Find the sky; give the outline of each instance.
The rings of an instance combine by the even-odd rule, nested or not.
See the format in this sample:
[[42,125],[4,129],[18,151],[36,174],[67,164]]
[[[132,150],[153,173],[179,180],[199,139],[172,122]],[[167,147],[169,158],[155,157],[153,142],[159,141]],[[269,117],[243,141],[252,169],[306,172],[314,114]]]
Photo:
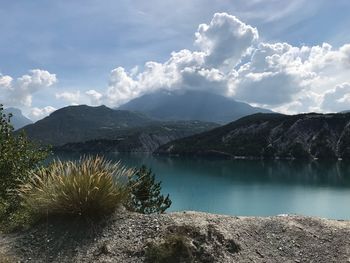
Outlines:
[[159,90],[205,90],[258,106],[289,114],[304,112],[335,112],[350,109],[350,7],[350,0],[295,0],[291,1],[279,0],[147,0],[62,0],[58,1],[36,0],[0,0],[0,103],[19,108],[34,121],[44,117],[56,109],[69,105],[83,104],[116,107],[136,97]]

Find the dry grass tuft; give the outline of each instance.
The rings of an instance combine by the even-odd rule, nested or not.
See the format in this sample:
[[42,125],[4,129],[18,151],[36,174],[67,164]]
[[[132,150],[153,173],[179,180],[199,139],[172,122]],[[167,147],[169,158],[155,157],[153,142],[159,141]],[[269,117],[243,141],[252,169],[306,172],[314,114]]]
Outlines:
[[127,183],[130,177],[134,175],[134,170],[126,168],[119,163],[112,163],[98,156],[96,157],[84,157],[78,161],[74,162],[70,161],[67,162],[55,161],[48,168],[39,168],[38,170],[31,172],[30,179],[20,187],[19,194],[23,199],[25,204],[36,213],[43,215],[84,216],[89,217],[103,216],[112,212],[128,198],[129,190]]

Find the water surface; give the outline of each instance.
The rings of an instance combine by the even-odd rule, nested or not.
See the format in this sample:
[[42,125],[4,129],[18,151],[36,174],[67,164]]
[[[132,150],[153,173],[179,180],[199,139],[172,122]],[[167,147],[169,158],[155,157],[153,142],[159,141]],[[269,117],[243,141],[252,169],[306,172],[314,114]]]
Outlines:
[[[169,193],[173,203],[169,211],[192,210],[231,215],[248,216],[266,216],[282,214],[296,214],[338,219],[350,219],[350,163],[340,162],[313,162],[279,161],[241,160],[218,160],[171,157],[173,158],[142,155],[109,154],[105,157],[116,161],[119,160],[127,166],[138,166],[145,164],[155,172],[157,179],[162,181],[162,187],[163,193]],[[67,155],[59,155],[63,159],[79,159],[78,155],[73,154]]]

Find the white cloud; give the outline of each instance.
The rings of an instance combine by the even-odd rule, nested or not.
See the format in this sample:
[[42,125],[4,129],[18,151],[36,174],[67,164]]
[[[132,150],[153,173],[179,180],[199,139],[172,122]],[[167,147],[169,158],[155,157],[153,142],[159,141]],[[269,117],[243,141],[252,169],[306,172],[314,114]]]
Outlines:
[[55,111],[57,109],[51,106],[47,106],[43,108],[38,108],[36,107],[32,108],[30,112],[29,117],[34,121],[41,119],[47,116],[51,113]]
[[318,111],[326,110],[321,105],[323,95],[330,90],[336,85],[348,79],[350,69],[346,64],[348,57],[346,45],[340,48],[335,50],[328,44],[323,44],[319,46],[307,47],[309,46],[295,47],[285,43],[270,44],[262,43],[255,51],[249,62],[239,68],[237,77],[233,79],[231,87],[231,94],[236,98],[252,103],[257,103],[262,105],[266,105],[285,112]]
[[86,92],[85,93],[89,98],[92,105],[97,105],[101,104],[101,100],[103,96],[103,95],[95,90],[89,90]]
[[74,105],[79,103],[80,101],[80,91],[69,92],[65,91],[64,92],[58,93],[55,94],[56,99],[62,99]]
[[5,90],[11,89],[13,78],[9,76],[4,76],[0,74],[0,91],[2,88],[3,92]]
[[325,110],[338,112],[350,109],[350,83],[344,83],[337,86],[332,90],[327,92],[324,96],[322,104],[322,106]]
[[2,91],[0,95],[0,100],[3,100],[7,106],[30,107],[32,104],[32,98],[33,94],[43,89],[50,87],[56,83],[57,79],[55,74],[52,74],[47,71],[38,69],[29,70],[29,74],[21,76],[15,80],[9,76],[0,76],[0,88]]
[[235,17],[224,13],[216,13],[209,24],[200,24],[197,31],[195,34],[196,38],[195,42],[206,55],[206,66],[218,67],[227,66],[235,66],[246,53],[258,38],[258,33],[257,29],[245,24]]
[[107,103],[114,105],[119,105],[124,102],[129,100],[132,98],[137,97],[140,93],[140,89],[136,80],[135,82],[121,66],[111,71],[109,85],[107,91]]
[[339,101],[334,101],[333,107],[325,102],[334,98],[330,95],[335,90],[340,92],[339,84],[349,81],[350,71],[350,43],[335,49],[329,44],[325,43],[314,46],[293,46],[287,43],[271,43],[260,41],[257,29],[242,22],[236,17],[223,13],[216,13],[209,24],[201,24],[196,33],[195,45],[200,50],[192,51],[184,49],[178,52],[172,52],[170,57],[165,63],[147,62],[142,71],[133,69],[130,73],[120,66],[112,71],[108,88],[101,99],[111,106],[117,106],[135,97],[161,89],[172,90],[182,89],[187,90],[205,90],[224,95],[259,106],[267,107],[281,112],[290,113],[313,111],[337,110],[338,107],[350,108],[348,96],[344,95]]

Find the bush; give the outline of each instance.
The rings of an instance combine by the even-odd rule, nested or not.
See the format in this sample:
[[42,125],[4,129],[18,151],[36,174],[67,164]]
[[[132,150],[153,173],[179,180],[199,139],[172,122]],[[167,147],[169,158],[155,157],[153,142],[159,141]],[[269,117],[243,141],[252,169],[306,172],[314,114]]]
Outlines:
[[156,243],[150,243],[147,247],[145,253],[146,261],[152,263],[176,263],[180,262],[187,263],[194,262],[195,256],[194,258],[190,243],[186,237],[182,235],[178,235],[174,234],[166,237],[164,241],[158,244]]
[[28,179],[28,171],[34,168],[48,157],[48,153],[47,149],[42,148],[30,142],[29,141],[23,132],[16,136],[13,133],[13,128],[10,123],[11,115],[8,116],[3,113],[2,105],[0,105],[0,175],[1,179],[0,186],[0,197],[7,198],[12,190],[16,189],[21,181]]
[[30,142],[23,132],[15,136],[13,132],[13,128],[10,122],[11,120],[11,114],[9,115],[3,114],[3,108],[0,103],[0,179],[0,220],[1,226],[7,226],[13,222],[10,222],[13,213],[18,214],[21,209],[20,204],[20,199],[15,192],[18,188],[21,182],[27,181],[29,175],[28,172],[40,164],[47,158],[48,152],[46,148],[42,148]]
[[11,213],[7,213],[8,210],[9,212],[9,203],[5,201],[2,199],[0,199],[0,218],[7,218],[0,225],[0,230],[7,233],[16,231],[26,229],[33,225],[37,220],[37,218],[35,214],[34,216],[32,209],[31,211],[28,207],[22,206],[18,206],[16,210],[12,211]]
[[32,172],[29,181],[20,187],[19,194],[23,199],[24,203],[37,214],[43,216],[48,214],[51,215],[93,217],[103,216],[113,212],[119,205],[123,204],[129,195],[129,189],[127,185],[128,179],[133,175],[134,170],[125,168],[119,163],[113,164],[100,157],[85,157],[76,162],[67,161],[69,162],[54,161],[49,167],[45,168],[44,167]]
[[130,180],[129,183],[129,187],[131,191],[128,204],[127,205],[128,208],[133,211],[146,214],[157,213],[164,213],[166,209],[170,207],[172,202],[167,194],[165,198],[161,193],[161,182],[155,183],[155,176],[150,169],[148,169],[143,165]]

